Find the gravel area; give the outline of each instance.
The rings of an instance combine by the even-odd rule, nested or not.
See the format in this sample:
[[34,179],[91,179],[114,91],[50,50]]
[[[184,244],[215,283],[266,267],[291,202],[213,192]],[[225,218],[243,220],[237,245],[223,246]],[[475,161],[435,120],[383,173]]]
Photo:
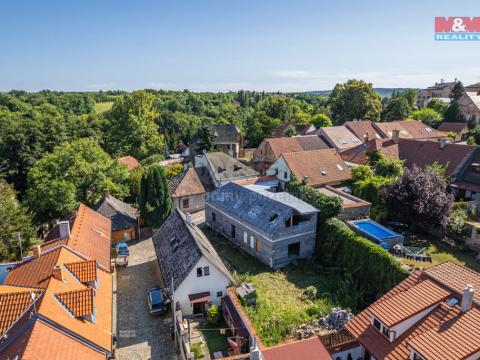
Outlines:
[[148,310],[146,294],[151,287],[162,286],[158,271],[158,266],[156,262],[156,256],[151,237],[143,240],[130,242],[129,246],[130,254],[128,267],[116,270],[116,291],[114,291],[114,297],[116,320],[117,347],[116,352],[116,358],[122,360],[150,359],[177,360],[174,347],[174,343],[170,336],[170,324],[172,324],[172,313],[157,317],[151,316]]

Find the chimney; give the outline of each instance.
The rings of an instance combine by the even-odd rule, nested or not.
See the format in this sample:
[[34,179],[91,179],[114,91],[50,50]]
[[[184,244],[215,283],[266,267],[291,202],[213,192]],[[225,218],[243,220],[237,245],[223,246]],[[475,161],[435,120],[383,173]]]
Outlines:
[[190,213],[186,213],[185,215],[185,219],[186,223],[192,225],[192,218]]
[[398,129],[394,129],[392,132],[392,141],[396,144],[400,143],[399,142],[400,134],[400,130]]
[[54,267],[53,272],[53,277],[58,280],[61,281],[65,280],[64,279],[63,272],[63,268],[60,266],[58,265]]
[[37,245],[33,247],[33,255],[35,258],[39,258],[41,255],[41,245]]
[[109,197],[110,196],[109,189],[105,189],[104,191],[104,195],[105,197]]
[[368,143],[369,141],[369,135],[367,131],[364,135],[364,143]]
[[447,139],[445,138],[441,138],[440,140],[439,138],[440,148],[440,149],[444,149],[446,147],[447,143]]
[[461,312],[464,313],[471,309],[474,295],[474,289],[472,285],[468,284],[465,288],[463,294],[461,304]]

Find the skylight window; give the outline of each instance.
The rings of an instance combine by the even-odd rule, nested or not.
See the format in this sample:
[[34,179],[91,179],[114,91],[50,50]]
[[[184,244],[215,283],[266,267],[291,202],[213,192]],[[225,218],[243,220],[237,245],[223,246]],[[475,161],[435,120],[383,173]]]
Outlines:
[[343,171],[344,170],[342,166],[340,164],[336,164],[336,166],[339,171]]
[[452,298],[448,300],[447,303],[451,308],[452,308],[460,302],[457,299],[453,298]]
[[262,211],[260,207],[256,206],[252,208],[248,213],[249,216],[253,218],[256,218],[261,212]]
[[325,176],[326,174],[327,176],[327,172],[323,167],[321,170],[320,168],[320,173]]
[[409,133],[408,132],[404,130],[401,130],[400,133],[405,135]]
[[358,143],[359,141],[359,139],[354,137],[352,139],[353,143]]
[[347,142],[345,138],[339,138],[338,140],[340,144],[347,144]]
[[430,127],[426,127],[426,131],[428,132],[432,132],[432,129]]
[[378,135],[376,132],[375,137],[379,139],[380,139],[379,133]]
[[277,213],[273,213],[269,220],[271,224],[272,223],[276,221],[275,220],[278,218],[278,214]]

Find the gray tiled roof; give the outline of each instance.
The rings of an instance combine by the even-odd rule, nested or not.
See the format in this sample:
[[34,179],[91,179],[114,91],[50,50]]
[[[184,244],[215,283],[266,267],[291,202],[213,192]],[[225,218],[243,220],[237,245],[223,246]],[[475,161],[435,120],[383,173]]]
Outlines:
[[[223,144],[238,143],[238,136],[240,133],[239,129],[233,124],[224,124],[217,123],[213,124],[209,124],[209,128],[210,127],[214,136],[214,144]],[[192,138],[191,143],[198,143],[199,139],[196,133]]]
[[267,193],[267,190],[262,190],[260,187],[254,188],[248,186],[244,187],[234,183],[229,183],[207,194],[205,202],[245,223],[269,235],[274,235],[282,228],[285,221],[289,219],[294,213],[306,213],[317,212],[318,210],[290,194],[286,193]]
[[136,226],[137,222],[135,215],[136,209],[124,202],[109,195],[105,196],[95,205],[94,210],[106,217],[110,219],[112,223],[112,231],[116,231],[124,229],[128,229]]
[[175,209],[153,236],[153,242],[157,256],[157,260],[161,270],[162,276],[166,286],[170,286],[172,277],[176,290],[196,265],[202,256],[206,258],[233,283],[234,281],[230,274],[217,253],[203,233],[197,226],[187,224],[180,210]]
[[205,156],[207,160],[215,178],[217,181],[239,179],[247,177],[253,177],[258,175],[258,172],[230,156],[222,152],[212,152],[210,153],[206,153]]

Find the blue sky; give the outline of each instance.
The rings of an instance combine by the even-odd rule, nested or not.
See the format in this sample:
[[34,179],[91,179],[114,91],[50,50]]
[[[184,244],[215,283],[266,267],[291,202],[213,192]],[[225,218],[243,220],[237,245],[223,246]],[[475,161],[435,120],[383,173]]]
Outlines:
[[377,87],[424,87],[443,78],[451,80],[457,77],[467,84],[480,81],[480,42],[435,42],[433,33],[435,16],[480,16],[480,2],[476,0],[450,1],[418,0],[387,1],[253,0],[232,1],[226,0],[157,1],[131,0],[76,0],[60,1],[17,0],[3,2],[0,14],[0,91],[15,89],[37,90],[46,89],[71,91],[80,90],[161,88],[174,90],[219,91],[245,89],[275,91],[297,91],[327,89],[350,78],[360,78],[373,83]]

